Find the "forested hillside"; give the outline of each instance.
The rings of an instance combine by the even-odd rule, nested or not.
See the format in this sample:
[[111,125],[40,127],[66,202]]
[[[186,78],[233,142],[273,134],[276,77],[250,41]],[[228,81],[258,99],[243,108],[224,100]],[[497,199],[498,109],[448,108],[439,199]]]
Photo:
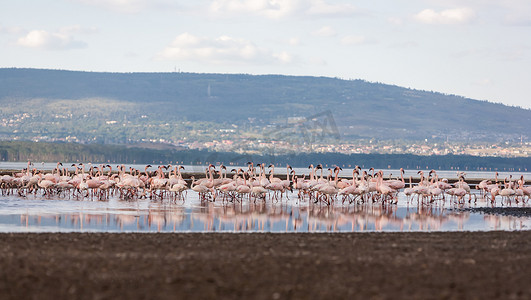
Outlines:
[[[527,138],[531,124],[531,110],[469,99],[457,96],[416,90],[359,80],[343,80],[334,78],[269,75],[171,73],[106,73],[29,69],[0,69],[0,113],[5,122],[15,115],[30,114],[20,120],[25,125],[14,130],[13,126],[5,123],[0,133],[4,138],[15,135],[77,136],[102,142],[126,142],[142,137],[174,140],[185,137],[184,132],[235,125],[250,130],[259,130],[330,110],[343,140],[363,137],[390,139],[448,138],[457,140],[514,139]],[[118,123],[131,126],[113,126]]]

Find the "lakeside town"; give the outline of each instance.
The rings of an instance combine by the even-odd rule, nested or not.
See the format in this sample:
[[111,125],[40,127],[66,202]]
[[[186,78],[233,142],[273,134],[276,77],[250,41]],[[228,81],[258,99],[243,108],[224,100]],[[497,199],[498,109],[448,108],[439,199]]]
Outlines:
[[[388,141],[370,140],[342,141],[335,143],[293,143],[289,140],[233,139],[223,139],[207,141],[197,141],[183,140],[173,141],[161,138],[159,139],[142,139],[138,141],[130,141],[130,145],[140,145],[145,148],[162,149],[170,149],[168,148],[207,150],[221,152],[233,152],[245,154],[255,154],[270,153],[274,154],[309,153],[371,154],[407,154],[428,156],[433,155],[469,155],[483,157],[527,157],[531,155],[531,142],[514,143],[506,142],[479,143],[412,141]],[[31,141],[38,142],[75,142],[86,144],[86,141],[80,140],[73,136],[61,138],[36,137]],[[16,137],[11,140],[22,140]]]
[[268,141],[258,140],[244,140],[240,141],[226,140],[215,140],[208,142],[182,142],[178,143],[179,146],[191,149],[204,149],[223,152],[235,150],[236,152],[254,154],[274,151],[276,153],[294,153],[299,152],[318,153],[325,153],[329,152],[347,154],[402,154],[427,155],[445,155],[449,154],[458,155],[469,155],[485,157],[526,157],[531,155],[531,143],[527,142],[521,144],[501,143],[483,143],[435,142],[387,141],[381,141],[363,140],[347,142],[347,141],[334,144],[321,143],[309,144],[294,144],[289,141],[279,140],[272,140]]
[[[529,157],[531,153],[531,143],[528,136],[515,134],[502,136],[493,134],[487,139],[484,132],[466,131],[437,133],[422,139],[390,139],[351,136],[345,126],[337,126],[331,113],[321,114],[314,118],[287,118],[284,123],[264,123],[258,124],[252,120],[244,124],[222,124],[211,122],[193,122],[185,120],[165,121],[155,119],[146,115],[120,119],[99,118],[88,114],[76,116],[72,114],[59,114],[45,115],[34,113],[10,113],[6,111],[1,114],[0,125],[0,140],[94,144],[124,144],[156,149],[174,149],[203,150],[252,154],[332,153],[351,154],[389,154],[436,155],[469,155],[481,157]],[[78,118],[86,120],[82,127],[74,121]]]

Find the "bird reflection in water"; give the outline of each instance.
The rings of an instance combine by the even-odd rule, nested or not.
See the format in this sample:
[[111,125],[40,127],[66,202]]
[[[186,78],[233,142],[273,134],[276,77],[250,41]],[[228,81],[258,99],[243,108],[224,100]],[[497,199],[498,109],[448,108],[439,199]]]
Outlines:
[[[235,202],[231,203],[203,202],[199,205],[187,206],[169,201],[150,202],[146,208],[133,207],[118,209],[108,212],[104,210],[96,211],[83,211],[67,214],[21,214],[19,226],[36,230],[67,231],[116,231],[120,232],[135,231],[160,232],[215,232],[219,231],[240,232],[353,232],[376,231],[420,231],[465,230],[470,227],[470,212],[456,209],[447,209],[443,206],[422,204],[404,207],[390,204],[374,203],[362,203],[345,206],[311,205],[313,204],[298,205],[288,202],[280,202],[275,204],[264,202]],[[525,229],[529,219],[509,216],[485,215],[482,221],[485,230],[514,230]]]

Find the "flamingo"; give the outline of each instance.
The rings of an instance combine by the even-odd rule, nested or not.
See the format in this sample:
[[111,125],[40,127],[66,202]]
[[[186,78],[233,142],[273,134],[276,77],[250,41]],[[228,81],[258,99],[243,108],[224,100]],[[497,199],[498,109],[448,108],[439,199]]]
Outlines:
[[488,193],[490,194],[491,199],[491,203],[494,204],[495,202],[496,196],[498,196],[500,191],[498,183],[497,183],[493,185],[489,185],[488,189]]
[[452,194],[457,197],[459,203],[467,193],[466,189],[464,187],[464,180],[462,176],[461,177],[460,175],[459,180],[456,184],[456,188],[453,189]]
[[266,187],[270,182],[266,177],[265,170],[265,164],[262,163],[262,164],[257,165],[260,166],[260,171],[259,180],[260,184],[262,187]]
[[332,203],[334,199],[333,197],[338,194],[338,190],[335,186],[330,180],[331,176],[330,175],[326,178],[328,182],[319,186],[318,191],[319,193],[324,195],[327,205],[333,204]]
[[191,189],[199,194],[199,196],[202,201],[210,198],[210,195],[214,194],[214,191],[212,187],[207,187],[206,185],[198,184],[194,177],[195,176],[191,176],[192,181],[192,185]]
[[429,193],[429,191],[427,186],[424,182],[425,179],[423,171],[420,171],[416,173],[419,174],[420,174],[420,180],[418,184],[418,185],[413,188],[412,193],[417,194],[417,202],[420,201],[420,197],[422,196],[422,202]]
[[243,200],[243,196],[245,195],[249,195],[250,194],[252,189],[250,185],[250,184],[247,183],[247,173],[244,172],[243,175],[244,182],[243,184],[236,187],[236,192],[241,195],[240,196]]
[[413,193],[412,178],[412,176],[410,176],[409,179],[409,187],[404,189],[404,193],[406,196],[408,201],[408,203],[410,198]]
[[48,195],[52,193],[51,188],[56,184],[52,181],[47,179],[41,178],[38,182],[38,186],[44,190],[43,196],[44,195]]
[[443,200],[444,198],[444,192],[439,183],[440,182],[437,174],[435,170],[431,170],[433,171],[430,171],[430,175],[433,174],[432,179],[428,187],[428,194],[430,197],[430,203],[434,202],[434,198],[438,198],[442,196]]
[[251,190],[251,195],[254,195],[252,196],[260,198],[264,200],[268,192],[268,190],[261,186],[253,186]]
[[441,189],[437,186],[430,186],[429,191],[430,198],[430,202],[434,202],[434,197],[437,198],[442,196],[443,200],[444,198],[443,190]]
[[391,188],[398,191],[399,190],[404,188],[405,187],[405,183],[403,175],[404,175],[404,169],[402,168],[400,168],[401,180],[389,180],[384,183],[389,186]]
[[60,162],[58,162],[56,168],[52,170],[52,173],[48,173],[44,175],[44,179],[49,180],[55,183],[56,183],[60,181],[60,178],[59,174],[55,174],[55,172],[59,173],[60,167],[58,166],[62,166],[62,163]]
[[355,178],[355,174],[358,172],[356,168],[353,171],[353,177],[352,184],[349,186],[345,187],[338,192],[338,195],[343,195],[343,202],[344,204],[345,200],[351,196],[354,196],[354,199],[353,199],[348,202],[352,203],[357,197],[358,196],[362,195],[362,189],[358,188],[356,182]]
[[502,201],[503,203],[503,198],[507,198],[506,199],[509,203],[511,199],[510,198],[515,195],[515,193],[514,189],[511,188],[511,184],[510,180],[509,183],[506,182],[507,178],[505,178],[504,181],[504,188],[499,191],[499,195],[502,196]]
[[188,189],[188,186],[185,184],[179,183],[177,183],[175,184],[169,188],[169,192],[174,194],[174,198],[182,198],[182,193]]
[[281,182],[285,188],[289,188],[291,184],[290,177],[290,169],[292,173],[293,172],[294,172],[291,166],[288,164],[286,168],[287,170],[286,180],[282,180]]
[[531,196],[531,187],[527,186],[526,188],[525,183],[524,177],[525,176],[521,175],[520,184],[520,190],[521,188],[525,197],[526,195],[529,200]]
[[[333,185],[333,186],[339,189],[346,187],[348,184],[345,182],[340,182],[338,176],[339,172],[343,169],[338,166],[336,166],[333,171],[334,175],[334,180],[329,183]],[[329,169],[331,173],[332,173],[332,170]]]
[[87,194],[83,196],[86,197],[88,196],[88,190],[89,188],[87,183],[86,183],[84,178],[82,178],[82,179],[78,186],[79,193],[82,193],[83,191],[87,191]]
[[265,188],[271,191],[273,191],[273,195],[274,199],[278,200],[278,193],[280,193],[280,200],[282,200],[282,197],[284,192],[286,188],[284,186],[281,182],[272,182],[265,186]]
[[492,182],[490,180],[486,179],[481,181],[480,181],[476,189],[480,191],[480,193],[482,196],[486,193],[487,189],[487,188]]
[[397,198],[392,195],[397,191],[385,184],[383,184],[383,171],[381,171],[377,174],[379,174],[377,183],[377,187],[376,189],[380,195],[383,201],[387,200],[388,197],[395,198],[397,202]]

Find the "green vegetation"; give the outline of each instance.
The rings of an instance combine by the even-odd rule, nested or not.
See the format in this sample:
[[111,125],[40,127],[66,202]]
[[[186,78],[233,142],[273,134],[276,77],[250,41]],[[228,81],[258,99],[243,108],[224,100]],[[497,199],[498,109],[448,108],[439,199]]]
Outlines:
[[[0,139],[59,140],[92,143],[127,143],[152,140],[179,141],[208,141],[214,139],[236,139],[242,136],[261,136],[271,126],[287,124],[290,117],[306,117],[325,111],[331,111],[343,141],[361,138],[392,139],[429,139],[473,141],[519,141],[522,136],[527,142],[531,120],[531,110],[463,98],[458,96],[416,90],[359,80],[343,80],[334,78],[269,75],[259,76],[239,74],[147,73],[105,73],[26,69],[0,69]],[[235,130],[219,133],[224,127]]]
[[387,154],[354,154],[348,155],[336,153],[310,153],[294,155],[244,155],[235,153],[169,149],[159,150],[140,148],[129,148],[124,146],[114,145],[62,143],[40,143],[15,141],[16,142],[0,142],[0,161],[17,161],[74,162],[160,164],[192,164],[223,163],[227,165],[244,165],[249,161],[260,162],[284,165],[288,163],[296,167],[306,167],[311,163],[321,163],[327,166],[338,165],[344,167],[359,165],[365,168],[373,167],[380,169],[404,167],[410,169],[443,169],[478,170],[479,168],[524,171],[531,170],[531,157],[515,158],[485,157],[447,155],[441,156],[426,156]]

